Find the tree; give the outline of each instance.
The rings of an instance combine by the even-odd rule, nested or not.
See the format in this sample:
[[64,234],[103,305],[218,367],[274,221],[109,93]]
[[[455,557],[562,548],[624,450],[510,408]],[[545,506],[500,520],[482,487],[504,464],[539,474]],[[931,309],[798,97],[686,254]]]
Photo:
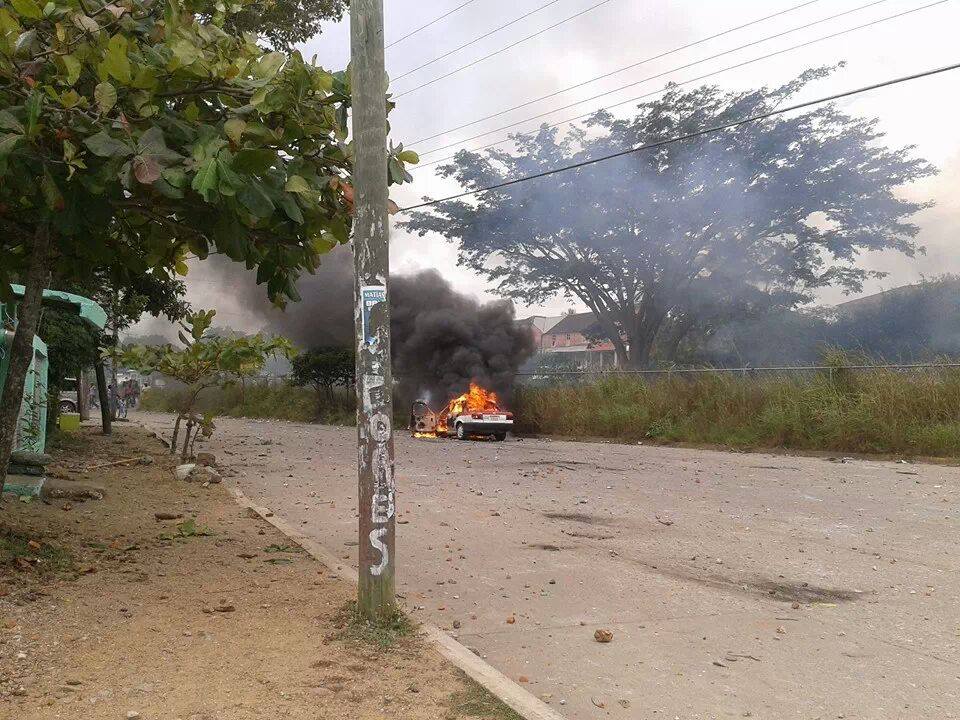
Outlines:
[[296,44],[304,42],[320,34],[324,22],[340,20],[348,6],[347,0],[268,0],[264,2],[255,2],[246,6],[238,13],[230,18],[228,26],[231,31],[252,32],[266,39],[275,50],[291,51]]
[[261,335],[229,337],[220,337],[209,332],[216,311],[200,311],[186,315],[179,337],[184,348],[174,348],[170,344],[160,347],[137,346],[116,350],[111,353],[115,361],[147,374],[158,373],[175,379],[185,384],[187,389],[177,413],[170,442],[170,451],[173,455],[177,449],[181,422],[187,421],[181,451],[181,459],[186,460],[190,455],[198,433],[209,436],[214,428],[212,414],[199,415],[196,411],[196,403],[203,390],[213,387],[222,387],[235,381],[235,377],[252,373],[257,368],[262,369],[268,357],[278,354],[293,356],[293,346],[283,337],[265,338]]
[[[351,78],[304,62],[299,53],[266,52],[253,36],[223,29],[244,4],[225,5],[209,0],[195,2],[135,0],[86,6],[74,0],[18,0],[0,7],[0,296],[8,296],[8,281],[18,276],[26,286],[0,410],[0,468],[7,463],[32,340],[37,328],[42,287],[50,274],[68,284],[105,267],[142,277],[152,270],[185,272],[188,253],[205,259],[213,250],[257,270],[257,280],[278,303],[297,298],[294,282],[299,272],[315,270],[323,253],[349,238],[352,191],[349,185],[352,148],[346,141]],[[391,181],[409,180],[404,164],[417,158],[400,147],[391,150]]]
[[[668,359],[692,332],[706,333],[728,319],[797,306],[819,288],[833,284],[854,292],[868,276],[878,276],[855,265],[861,251],[889,249],[913,256],[917,229],[908,219],[925,205],[897,197],[898,187],[936,172],[926,161],[912,157],[912,148],[886,149],[876,120],[851,117],[831,104],[801,113],[774,117],[486,193],[472,199],[443,202],[428,212],[415,213],[405,226],[420,233],[439,232],[459,243],[461,262],[487,275],[502,295],[533,305],[559,295],[577,298],[593,311],[624,366],[641,367],[650,363],[656,348]],[[784,86],[732,93],[710,85],[686,91],[671,85],[660,99],[641,104],[635,117],[620,120],[604,110],[564,136],[544,126],[537,134],[513,136],[517,151],[460,152],[439,171],[470,190],[774,110],[832,69],[810,70]]]
[[333,401],[333,387],[338,386],[348,386],[353,382],[355,375],[355,354],[351,347],[318,347],[296,356],[292,361],[291,381],[294,385],[303,386],[309,385],[313,387],[317,396],[318,408],[321,412],[325,401],[329,403]]

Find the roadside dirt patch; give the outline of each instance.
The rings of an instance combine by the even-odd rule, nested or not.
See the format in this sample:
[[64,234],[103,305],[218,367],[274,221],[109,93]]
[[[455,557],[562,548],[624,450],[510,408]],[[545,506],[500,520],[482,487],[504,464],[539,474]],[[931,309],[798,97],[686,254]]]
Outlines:
[[[9,545],[25,562],[0,563],[0,716],[24,719],[112,720],[128,717],[199,720],[398,718],[447,720],[462,717],[457,699],[478,691],[417,636],[399,639],[389,650],[340,640],[338,614],[353,595],[352,587],[295,547],[275,529],[238,507],[222,486],[177,482],[165,449],[143,429],[120,424],[111,439],[85,428],[79,438],[55,448],[55,476],[71,481],[96,483],[106,489],[103,501],[4,502],[0,518]],[[94,465],[145,455],[153,459],[142,464],[87,469]],[[478,717],[503,717],[493,711]]]

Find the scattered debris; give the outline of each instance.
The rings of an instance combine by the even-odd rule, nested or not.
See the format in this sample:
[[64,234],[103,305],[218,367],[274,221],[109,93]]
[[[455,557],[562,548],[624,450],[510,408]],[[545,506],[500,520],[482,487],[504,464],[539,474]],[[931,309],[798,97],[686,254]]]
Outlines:
[[594,639],[599,643],[610,643],[613,639],[613,632],[607,629],[597,629],[594,634]]

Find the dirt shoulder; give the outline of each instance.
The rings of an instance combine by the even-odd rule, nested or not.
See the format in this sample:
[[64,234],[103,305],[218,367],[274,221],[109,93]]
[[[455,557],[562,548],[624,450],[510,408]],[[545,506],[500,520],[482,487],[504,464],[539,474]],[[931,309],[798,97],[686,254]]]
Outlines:
[[[121,424],[110,439],[90,429],[53,450],[58,461],[49,469],[67,488],[92,483],[105,491],[103,500],[4,501],[0,512],[0,718],[34,718],[233,720],[261,718],[406,718],[515,717],[472,684],[413,633],[386,650],[356,640],[341,612],[353,595],[353,587],[326,570],[270,526],[238,507],[223,486],[177,482],[165,449],[143,429]],[[146,464],[88,468],[113,461],[143,456]],[[158,521],[156,513],[181,517]]]

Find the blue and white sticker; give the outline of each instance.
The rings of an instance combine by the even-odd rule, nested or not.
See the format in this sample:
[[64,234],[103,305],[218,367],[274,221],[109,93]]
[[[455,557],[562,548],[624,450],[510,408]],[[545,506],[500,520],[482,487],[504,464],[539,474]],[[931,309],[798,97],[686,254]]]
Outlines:
[[364,344],[368,346],[373,345],[376,339],[371,326],[371,314],[374,307],[378,304],[386,302],[386,287],[382,285],[375,286],[362,286],[360,289],[361,293],[362,311],[362,331]]

